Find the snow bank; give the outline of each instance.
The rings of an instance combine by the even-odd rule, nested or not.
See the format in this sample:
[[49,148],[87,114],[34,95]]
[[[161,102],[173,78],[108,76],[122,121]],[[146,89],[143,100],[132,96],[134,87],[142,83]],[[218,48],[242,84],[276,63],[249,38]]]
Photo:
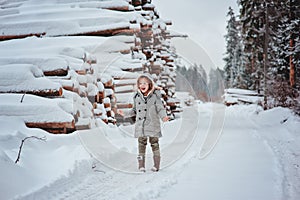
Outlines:
[[[58,179],[63,176],[68,176],[71,171],[73,170],[77,163],[83,160],[89,159],[89,156],[83,148],[80,142],[75,134],[63,135],[53,135],[39,129],[30,129],[24,126],[23,118],[15,117],[0,116],[0,172],[1,176],[0,183],[0,195],[1,199],[12,199],[22,194],[30,193]],[[25,141],[22,150],[20,160],[17,164],[14,163],[17,158],[21,141],[24,137],[34,136],[47,139],[44,141],[32,138]]]
[[[37,129],[29,129],[24,126],[22,119],[16,118],[0,117],[0,161],[1,185],[0,190],[1,198],[8,199],[29,194],[28,199],[35,197],[58,198],[71,194],[77,187],[76,197],[81,198],[101,195],[106,198],[125,199],[135,198],[156,199],[180,199],[184,196],[190,198],[199,198],[199,193],[207,199],[219,199],[225,196],[231,199],[251,198],[258,199],[281,199],[296,199],[300,196],[299,191],[299,160],[297,156],[299,151],[299,133],[300,119],[287,109],[280,108],[264,111],[258,105],[237,105],[226,108],[226,119],[222,137],[216,147],[206,159],[200,160],[196,156],[199,152],[202,143],[203,135],[210,126],[209,122],[212,114],[213,104],[198,104],[200,113],[198,122],[199,134],[184,154],[173,164],[165,168],[158,173],[134,174],[121,173],[108,168],[99,163],[78,167],[78,163],[91,158],[77,137],[79,132],[81,139],[88,135],[97,148],[106,148],[103,140],[99,141],[92,138],[104,137],[113,144],[116,148],[133,153],[137,151],[136,140],[132,138],[133,126],[109,127],[100,123],[101,129],[94,129],[89,132],[80,131],[67,135],[52,135]],[[169,148],[180,126],[180,118],[170,122],[163,127],[164,136],[161,140],[162,150]],[[39,137],[47,136],[47,141],[30,140],[26,141],[19,164],[14,164],[21,139],[32,134]],[[177,95],[182,101],[189,95],[186,93]],[[135,179],[132,183],[127,185],[122,183]],[[134,192],[130,193],[127,192],[134,187]],[[182,138],[188,134],[183,131]],[[112,159],[119,159],[116,154]],[[164,155],[164,163],[168,158]],[[92,166],[95,171],[90,171]],[[152,189],[148,188],[150,183]]]
[[300,196],[300,161],[299,157],[300,147],[300,135],[299,131],[300,123],[300,118],[294,115],[290,109],[279,107],[266,111],[260,112],[254,122],[260,125],[260,132],[263,140],[265,140],[275,154],[281,168],[284,177],[282,185],[283,185],[284,199],[298,199]]

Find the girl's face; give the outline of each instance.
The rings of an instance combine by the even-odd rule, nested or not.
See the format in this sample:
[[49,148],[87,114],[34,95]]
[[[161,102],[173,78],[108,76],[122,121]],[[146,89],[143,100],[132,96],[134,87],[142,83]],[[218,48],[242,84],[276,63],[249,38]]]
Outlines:
[[149,81],[145,78],[141,78],[138,83],[138,88],[143,94],[147,94],[147,93],[149,90]]

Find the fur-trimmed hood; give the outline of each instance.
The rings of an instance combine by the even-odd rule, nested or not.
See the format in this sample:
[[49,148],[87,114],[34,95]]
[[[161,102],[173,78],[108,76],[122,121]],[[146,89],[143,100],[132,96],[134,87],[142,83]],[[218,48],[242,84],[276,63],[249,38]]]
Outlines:
[[138,78],[136,83],[137,87],[137,92],[141,94],[141,92],[138,87],[139,83],[139,81],[141,78],[145,78],[149,80],[151,84],[150,89],[150,90],[147,95],[148,97],[150,93],[151,94],[152,94],[156,88],[155,82],[154,81],[151,75],[147,73],[143,74],[141,74]]

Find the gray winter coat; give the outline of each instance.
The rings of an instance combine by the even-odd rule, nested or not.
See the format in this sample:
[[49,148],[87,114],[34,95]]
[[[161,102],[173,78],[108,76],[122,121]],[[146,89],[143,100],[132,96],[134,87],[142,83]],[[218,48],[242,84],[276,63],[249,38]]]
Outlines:
[[155,89],[155,90],[151,91],[147,97],[144,97],[142,93],[138,90],[134,95],[134,106],[132,110],[132,112],[136,114],[135,132],[134,136],[137,137],[147,136],[154,137],[162,137],[160,119],[162,120],[163,118],[167,116],[165,107],[164,106],[161,98],[161,94],[159,90]]

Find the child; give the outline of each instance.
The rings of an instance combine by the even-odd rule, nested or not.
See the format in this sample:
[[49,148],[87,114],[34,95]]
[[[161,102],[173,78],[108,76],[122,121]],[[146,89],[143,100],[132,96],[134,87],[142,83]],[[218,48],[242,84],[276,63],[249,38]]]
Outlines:
[[[138,167],[140,171],[145,172],[145,156],[148,137],[152,148],[154,165],[151,170],[155,172],[159,171],[160,165],[160,158],[159,137],[161,137],[160,119],[165,122],[169,120],[169,118],[166,113],[166,110],[162,102],[161,95],[160,91],[154,87],[154,82],[150,76],[150,75],[143,74],[138,77],[137,81],[137,85],[138,89],[134,95],[134,106],[128,115],[136,115],[135,132],[134,136],[138,139]],[[124,115],[123,111],[119,111],[119,114]]]

